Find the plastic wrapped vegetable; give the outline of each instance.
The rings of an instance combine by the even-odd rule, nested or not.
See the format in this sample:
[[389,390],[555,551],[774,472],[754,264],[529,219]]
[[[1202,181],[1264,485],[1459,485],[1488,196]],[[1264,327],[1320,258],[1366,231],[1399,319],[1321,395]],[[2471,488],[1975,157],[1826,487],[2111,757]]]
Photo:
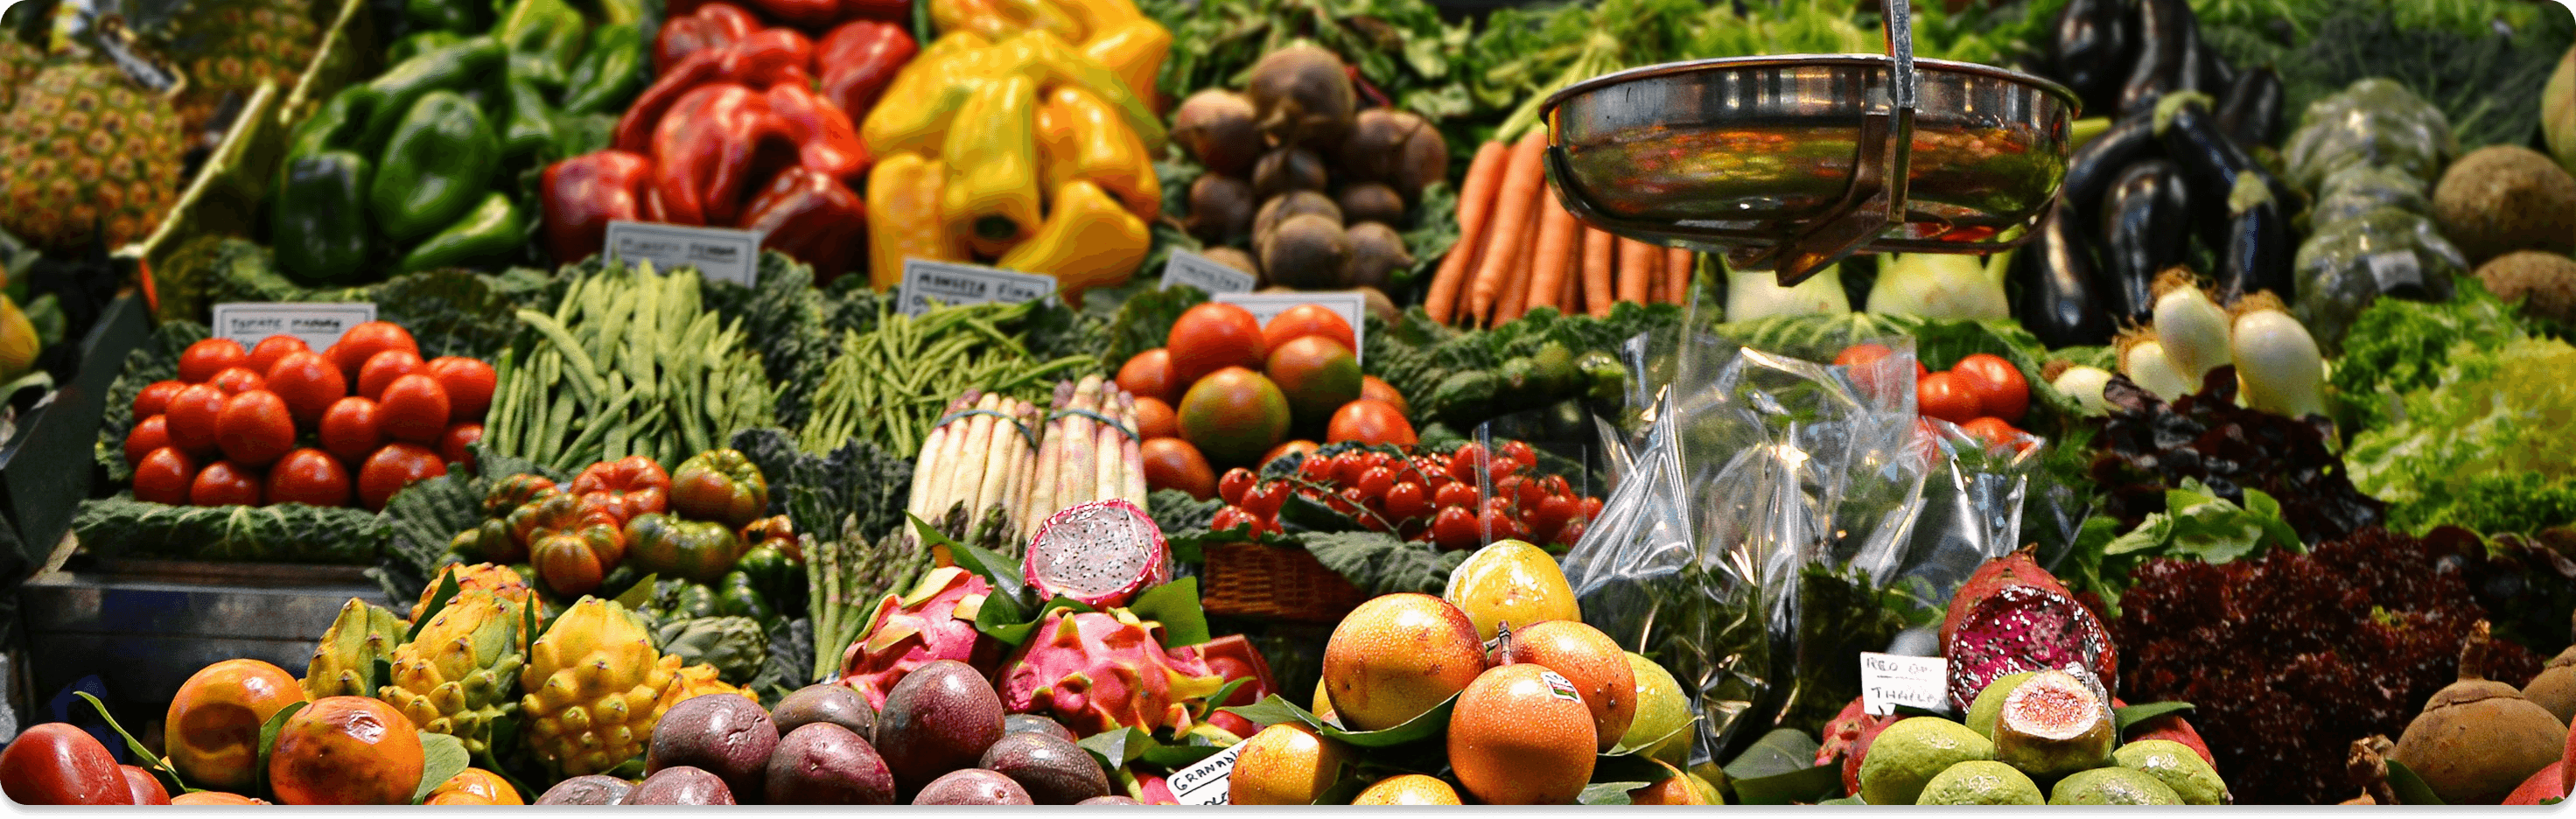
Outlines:
[[2419,179],[2433,179],[2459,150],[2449,124],[2441,111],[2391,80],[2372,78],[2358,81],[2344,91],[2312,102],[2302,117],[2302,125],[2290,138],[2283,154],[2290,181],[2304,189],[2316,191],[2328,176],[2351,165],[2376,165],[2395,168]]
[[2359,312],[2382,294],[2435,301],[2449,298],[2452,277],[2467,273],[2467,262],[2459,250],[2442,237],[2429,218],[2392,207],[2381,207],[2348,221],[2322,227],[2301,246],[2294,262],[2298,293],[2293,312],[2328,352],[2339,352],[2345,333]]
[[2425,194],[2425,181],[2397,168],[2372,165],[2351,165],[2328,175],[2318,190],[2310,214],[2312,229],[2320,231],[2351,221],[2376,208],[2391,207],[2421,215],[2429,215],[2431,211],[2429,200]]

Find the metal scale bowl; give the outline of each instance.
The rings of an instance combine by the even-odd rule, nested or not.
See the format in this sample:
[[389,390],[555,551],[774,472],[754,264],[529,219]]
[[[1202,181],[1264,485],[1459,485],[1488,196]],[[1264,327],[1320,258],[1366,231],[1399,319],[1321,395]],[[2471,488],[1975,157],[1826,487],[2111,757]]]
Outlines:
[[1642,67],[1596,77],[1559,90],[1544,103],[1547,173],[1563,204],[1586,224],[1631,239],[1722,253],[1733,270],[1775,270],[1780,285],[1791,285],[1857,251],[1989,253],[2019,245],[2047,210],[2065,174],[2070,125],[2080,104],[2070,91],[2043,78],[1986,65],[1913,58],[1907,3],[1884,3],[1888,54],[1794,55],[1695,60]]

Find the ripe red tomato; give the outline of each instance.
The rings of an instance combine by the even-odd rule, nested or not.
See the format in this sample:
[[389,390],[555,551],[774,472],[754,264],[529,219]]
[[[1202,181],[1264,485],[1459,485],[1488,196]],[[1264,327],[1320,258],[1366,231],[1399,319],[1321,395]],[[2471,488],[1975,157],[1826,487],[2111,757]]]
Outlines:
[[1130,357],[1120,368],[1115,379],[1121,389],[1140,397],[1152,397],[1169,404],[1176,403],[1186,390],[1186,383],[1177,383],[1172,379],[1170,354],[1167,349],[1158,347]]
[[481,423],[458,423],[450,426],[439,440],[439,454],[449,463],[460,464],[470,467],[474,465],[471,446],[483,437],[484,429]]
[[1274,480],[1258,484],[1246,492],[1241,506],[1256,517],[1265,520],[1273,519],[1284,503],[1290,491],[1287,483]]
[[383,391],[378,401],[381,430],[392,439],[434,445],[444,432],[451,414],[450,403],[444,389],[434,380],[424,375],[405,375],[393,380]]
[[1394,472],[1383,466],[1373,466],[1363,472],[1353,486],[1368,498],[1383,501],[1395,484]]
[[1228,532],[1241,527],[1250,526],[1256,534],[1260,528],[1259,521],[1247,511],[1235,506],[1227,506],[1220,509],[1211,520],[1209,527],[1210,532]]
[[1475,515],[1464,506],[1442,506],[1436,515],[1430,530],[1434,541],[1440,549],[1453,551],[1473,548],[1481,544],[1481,534]]
[[338,342],[324,352],[326,356],[342,369],[345,377],[356,381],[364,364],[379,352],[397,349],[406,350],[417,356],[419,349],[411,335],[398,325],[382,321],[371,321],[354,326],[345,332]]
[[335,402],[323,415],[318,424],[317,437],[323,449],[353,468],[362,463],[385,443],[377,402],[362,397],[350,396]]
[[334,403],[347,396],[347,380],[337,367],[316,352],[300,351],[283,356],[265,372],[268,389],[284,400],[293,419],[301,427],[312,428]]
[[351,486],[348,472],[338,460],[319,449],[303,448],[291,451],[273,465],[267,478],[266,497],[270,503],[301,503],[317,506],[346,506],[350,499]]
[[11,801],[24,805],[135,805],[133,788],[111,753],[101,742],[72,724],[55,722],[33,725],[0,752],[0,787]]
[[175,380],[165,380],[152,383],[138,392],[133,401],[131,418],[146,418],[164,413],[171,398],[186,387],[187,383]]
[[1536,467],[1537,461],[1534,449],[1523,440],[1507,440],[1499,449],[1500,453],[1517,464],[1520,471]]
[[197,506],[260,505],[263,478],[257,470],[227,461],[217,460],[198,472],[189,490],[189,503]]
[[224,370],[216,374],[208,383],[220,389],[228,396],[265,388],[265,380],[260,374],[242,366],[236,366]]
[[1215,496],[1217,490],[1214,473],[1204,457],[1186,441],[1173,437],[1147,439],[1140,447],[1143,469],[1150,490],[1179,489],[1201,500]]
[[167,431],[174,445],[196,457],[210,457],[217,449],[218,419],[227,397],[222,390],[210,384],[195,384],[187,387],[171,398],[164,414],[167,421]]
[[139,465],[143,457],[154,450],[171,445],[164,416],[154,415],[137,422],[127,435],[121,447],[128,466]]
[[1916,388],[1919,415],[1964,425],[1983,413],[1976,393],[1968,386],[1966,379],[1949,372],[1928,374],[1918,381]]
[[1267,352],[1259,322],[1248,310],[1232,304],[1209,302],[1192,307],[1181,315],[1170,332],[1166,348],[1170,359],[1169,379],[1173,389],[1184,393],[1202,377],[1229,366],[1240,366],[1257,372],[1262,368]]
[[[1871,396],[1894,396],[1893,390],[1899,385],[1889,384],[1885,390],[1880,387],[1881,373],[1876,363],[1894,354],[1890,348],[1875,343],[1864,343],[1847,348],[1836,357],[1834,364],[1849,368],[1852,381],[1865,394]],[[1918,359],[1914,364],[1915,378],[1917,382],[1929,372]]]
[[179,361],[178,379],[189,384],[205,383],[227,368],[242,366],[249,359],[249,353],[238,342],[221,338],[209,338],[194,343],[183,351]]
[[263,390],[240,393],[228,399],[218,418],[218,446],[228,460],[249,467],[264,467],[294,448],[295,429],[286,404],[276,394]]
[[1553,541],[1564,527],[1575,520],[1580,512],[1580,504],[1569,498],[1558,496],[1547,496],[1530,508],[1525,516],[1531,533],[1542,542]]
[[1282,443],[1266,452],[1260,459],[1260,463],[1264,465],[1294,453],[1311,453],[1321,447],[1314,441],[1302,439],[1294,439]]
[[1490,505],[1477,519],[1483,535],[1493,541],[1506,540],[1527,540],[1530,536],[1530,529],[1506,511]]
[[1446,469],[1448,476],[1453,480],[1463,482],[1473,482],[1478,478],[1478,472],[1488,459],[1487,451],[1480,443],[1470,442],[1462,445],[1450,455]]
[[445,462],[435,453],[424,447],[410,443],[397,442],[384,447],[368,457],[359,471],[357,489],[361,505],[368,510],[381,510],[390,497],[413,482],[446,474]]
[[1177,416],[1170,405],[1153,396],[1139,396],[1135,398],[1136,434],[1147,439],[1178,436]]
[[260,341],[250,350],[246,366],[254,372],[265,374],[279,360],[292,352],[310,352],[308,344],[297,337],[285,335],[273,335]]
[[1964,357],[1950,371],[1966,380],[1969,387],[1976,395],[1984,412],[2009,423],[2018,423],[2026,412],[2029,400],[2029,388],[2023,374],[2006,359],[1992,354],[1979,353]]
[[2006,446],[2018,451],[2032,444],[2025,432],[2014,427],[2003,419],[1992,416],[1983,416],[1961,426],[1963,432],[1982,441],[1989,446]]
[[445,389],[449,397],[454,422],[483,421],[497,385],[497,371],[489,364],[472,357],[446,356],[427,362],[427,373]]
[[1451,506],[1474,507],[1480,501],[1478,488],[1474,481],[1452,481],[1434,492],[1433,500],[1436,506]]
[[384,389],[395,379],[405,375],[424,374],[426,365],[417,354],[406,350],[395,349],[381,352],[370,358],[361,367],[355,383],[355,394],[382,402]]
[[198,470],[196,460],[177,448],[167,446],[152,451],[136,462],[133,483],[135,498],[142,501],[172,505],[188,504],[190,488]]
[[1319,305],[1305,304],[1294,306],[1271,318],[1261,331],[1265,348],[1274,350],[1288,341],[1308,335],[1321,335],[1336,341],[1346,350],[1357,350],[1356,337],[1352,327],[1338,313]]
[[1236,467],[1227,471],[1218,481],[1218,496],[1230,505],[1241,506],[1245,496],[1259,480],[1252,470],[1242,467]]
[[1359,399],[1348,403],[1334,413],[1327,427],[1327,442],[1358,441],[1372,445],[1385,444],[1410,447],[1417,443],[1415,431],[1399,410],[1383,402]]
[[1422,518],[1430,515],[1435,507],[1429,493],[1421,483],[1410,481],[1394,483],[1384,495],[1384,505],[1388,513],[1394,517],[1406,519]]

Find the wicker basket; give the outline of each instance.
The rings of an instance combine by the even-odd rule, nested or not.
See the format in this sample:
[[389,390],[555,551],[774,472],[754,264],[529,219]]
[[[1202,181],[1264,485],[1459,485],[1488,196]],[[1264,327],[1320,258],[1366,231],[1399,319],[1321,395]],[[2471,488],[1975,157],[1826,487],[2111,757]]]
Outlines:
[[1336,623],[1366,597],[1343,577],[1327,568],[1305,549],[1242,543],[1208,546],[1204,568],[1207,587],[1201,603],[1207,614],[1316,623]]

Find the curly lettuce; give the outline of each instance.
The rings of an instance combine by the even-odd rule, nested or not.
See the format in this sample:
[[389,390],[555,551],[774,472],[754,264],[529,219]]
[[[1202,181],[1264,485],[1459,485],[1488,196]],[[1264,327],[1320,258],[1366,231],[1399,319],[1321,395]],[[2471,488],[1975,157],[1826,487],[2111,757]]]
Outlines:
[[2391,524],[2417,533],[2450,522],[2488,533],[2524,532],[2576,522],[2576,438],[2567,434],[2576,422],[2576,348],[2561,340],[2520,338],[2486,351],[2469,341],[2454,345],[2435,385],[2403,396],[2398,421],[2357,435],[2347,458],[2355,485],[2390,504]]

